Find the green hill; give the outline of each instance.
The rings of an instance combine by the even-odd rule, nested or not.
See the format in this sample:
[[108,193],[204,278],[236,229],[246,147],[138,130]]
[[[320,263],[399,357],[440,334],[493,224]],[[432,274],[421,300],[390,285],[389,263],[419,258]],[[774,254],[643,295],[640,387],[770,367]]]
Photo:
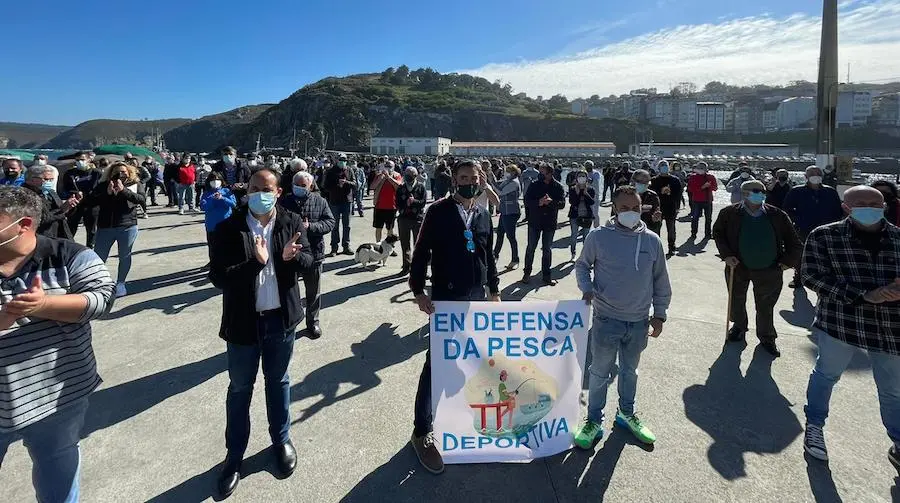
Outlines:
[[[636,140],[652,138],[657,142],[707,142],[796,143],[806,150],[815,148],[815,132],[807,131],[742,136],[693,132],[617,119],[597,119],[571,114],[568,100],[559,94],[548,99],[532,99],[523,93],[513,94],[511,86],[464,74],[440,74],[428,68],[411,71],[402,67],[379,74],[366,74],[337,78],[327,78],[304,87],[260,115],[255,121],[240,129],[226,142],[245,150],[252,149],[259,134],[265,146],[288,147],[296,128],[301,152],[305,147],[356,150],[365,148],[371,136],[445,136],[457,141],[613,141],[621,153]],[[838,149],[900,148],[900,139],[868,129],[842,130],[835,140]]]
[[265,111],[273,106],[272,104],[261,104],[242,107],[218,114],[203,117],[189,122],[173,129],[163,135],[167,148],[177,151],[209,152],[215,150],[226,142],[244,126],[251,123]]
[[36,148],[70,128],[71,126],[50,125],[42,124],[27,124],[7,122],[0,122],[0,148]]
[[190,121],[190,119],[171,119],[140,121],[112,120],[108,119],[97,119],[84,122],[61,133],[44,144],[44,148],[51,148],[64,149],[68,148],[79,149],[86,149],[109,143],[122,143],[135,144],[139,143],[152,144],[154,134],[156,130],[163,134]]

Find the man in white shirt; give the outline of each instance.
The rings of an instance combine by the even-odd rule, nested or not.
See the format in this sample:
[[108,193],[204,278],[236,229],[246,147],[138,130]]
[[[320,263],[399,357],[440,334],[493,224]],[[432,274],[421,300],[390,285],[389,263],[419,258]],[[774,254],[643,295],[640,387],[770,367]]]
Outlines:
[[212,283],[223,291],[223,310],[220,337],[227,341],[228,371],[230,380],[226,402],[227,425],[225,434],[228,453],[218,480],[219,495],[225,498],[234,492],[240,479],[240,468],[250,435],[250,406],[255,379],[261,362],[265,383],[265,393],[270,437],[279,471],[282,476],[288,476],[296,469],[297,455],[289,437],[290,380],[287,371],[293,349],[294,332],[304,315],[297,274],[314,263],[307,236],[307,224],[297,215],[277,206],[276,202],[282,190],[278,185],[279,179],[274,171],[264,168],[251,175],[248,191],[248,205],[235,211],[228,219],[220,223],[211,237],[210,248],[211,253],[210,276]]

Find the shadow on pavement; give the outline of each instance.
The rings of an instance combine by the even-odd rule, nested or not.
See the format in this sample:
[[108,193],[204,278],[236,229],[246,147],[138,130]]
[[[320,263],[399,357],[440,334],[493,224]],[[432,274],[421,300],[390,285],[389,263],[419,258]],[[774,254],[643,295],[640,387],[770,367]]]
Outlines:
[[323,262],[323,273],[343,268],[348,267],[356,263],[355,259],[346,259],[333,262]]
[[[382,381],[376,372],[407,360],[411,357],[427,349],[428,341],[421,338],[420,333],[428,328],[427,324],[403,337],[398,337],[393,326],[388,323],[383,323],[364,340],[350,345],[352,356],[325,365],[313,371],[291,387],[291,403],[308,398],[322,396],[317,402],[305,409],[293,424],[304,421],[323,409],[344,400],[364,393],[380,385]],[[353,389],[338,396],[340,386],[345,383],[356,385]]]
[[146,249],[134,252],[133,255],[149,254],[150,255],[158,255],[201,247],[206,247],[208,243],[202,242],[197,243],[190,243],[165,246],[156,248]]
[[[501,300],[521,300],[529,293],[544,288],[554,288],[554,287],[543,285],[540,270],[540,257],[536,256],[538,270],[532,273],[528,285],[516,280],[501,290]],[[568,261],[551,267],[551,278],[557,280],[561,280],[574,270],[574,262]]]
[[157,289],[189,282],[193,282],[192,286],[201,286],[208,283],[208,271],[202,269],[198,267],[184,271],[176,272],[153,277],[139,279],[127,282],[127,288],[130,295],[147,292]]
[[[167,229],[171,229],[188,226],[191,226],[204,223],[204,220],[194,220],[190,221],[184,222],[177,224],[145,227],[140,225],[140,231],[158,230]],[[157,213],[151,213],[151,215],[155,215]],[[174,214],[171,212],[167,213],[169,214]],[[166,213],[158,213],[161,214],[166,214]]]
[[794,326],[806,329],[811,328],[815,315],[815,308],[809,299],[808,294],[805,288],[798,288],[793,290],[793,299],[792,310],[781,310],[779,313],[786,322]]
[[804,452],[804,457],[807,464],[807,473],[810,485],[814,498],[817,503],[833,503],[842,501],[835,484],[828,463],[815,459]]
[[558,501],[582,501],[599,502],[604,500],[617,464],[626,445],[634,446],[646,451],[653,450],[639,443],[631,433],[615,425],[609,432],[608,436],[601,440],[602,447],[595,451],[586,451],[575,448],[571,450],[546,459],[556,491]]
[[[216,483],[222,464],[218,464],[205,472],[195,476],[157,496],[149,499],[147,503],[200,503],[211,498],[215,501],[223,501],[217,494]],[[246,479],[255,474],[265,472],[278,479],[273,455],[270,448],[266,448],[243,460],[241,471],[242,480]],[[240,499],[242,489],[239,485],[233,496]],[[254,498],[244,495],[249,501]],[[301,474],[294,473],[295,478]]]
[[556,501],[545,463],[539,460],[526,464],[489,464],[447,465],[444,474],[432,475],[421,467],[411,447],[407,443],[386,463],[367,475],[341,499],[341,503],[368,503],[372,502],[411,503],[427,502],[431,503],[490,502],[504,503],[513,502],[533,502]]
[[323,293],[322,298],[323,306],[334,307],[344,303],[350,299],[367,295],[380,290],[386,289],[407,281],[406,278],[393,275],[347,286],[336,290]]
[[694,238],[689,238],[686,242],[679,246],[678,245],[678,250],[675,256],[682,257],[693,256],[706,253],[706,247],[712,239],[704,238],[699,241]]
[[90,395],[89,406],[81,436],[85,439],[91,434],[127,420],[172,397],[187,391],[226,371],[227,365],[225,352],[202,360],[166,370],[114,386],[98,390]]
[[148,300],[129,305],[108,314],[101,319],[108,320],[122,318],[133,314],[137,314],[149,309],[160,309],[164,314],[171,315],[175,315],[180,313],[189,307],[203,302],[221,294],[220,290],[216,288],[204,288],[178,294]]
[[710,436],[714,440],[708,451],[708,459],[711,466],[726,480],[734,480],[746,476],[744,453],[770,454],[779,453],[789,446],[802,431],[797,415],[791,409],[792,405],[781,393],[771,374],[772,358],[759,345],[755,350],[746,374],[742,376],[740,367],[743,344],[730,343],[725,345],[722,352],[711,368],[706,384],[688,387],[683,394],[686,417]]

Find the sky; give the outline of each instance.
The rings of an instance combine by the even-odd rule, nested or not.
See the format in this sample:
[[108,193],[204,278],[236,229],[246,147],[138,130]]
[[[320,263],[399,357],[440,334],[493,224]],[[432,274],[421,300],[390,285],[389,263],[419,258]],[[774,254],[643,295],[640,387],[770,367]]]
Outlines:
[[[94,118],[132,119],[195,118],[250,104],[277,103],[305,85],[326,77],[379,71],[404,64],[411,68],[430,67],[443,73],[460,71],[510,83],[516,91],[547,97],[559,93],[571,98],[626,93],[633,88],[656,87],[662,92],[685,80],[702,85],[713,79],[733,84],[784,83],[797,79],[816,80],[822,2],[809,0],[758,0],[752,3],[715,0],[633,0],[626,2],[587,0],[457,0],[450,2],[335,0],[156,0],[152,3],[87,0],[41,0],[4,6],[3,55],[4,78],[0,79],[0,121],[72,125]],[[900,82],[900,0],[840,0],[839,24],[841,80],[849,62],[851,82]]]

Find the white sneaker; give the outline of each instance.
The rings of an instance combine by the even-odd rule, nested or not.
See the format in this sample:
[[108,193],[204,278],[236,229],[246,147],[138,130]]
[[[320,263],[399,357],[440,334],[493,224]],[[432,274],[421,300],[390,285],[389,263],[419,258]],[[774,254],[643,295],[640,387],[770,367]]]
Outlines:
[[805,452],[814,458],[823,461],[828,461],[827,449],[825,444],[823,428],[818,426],[807,423],[805,428],[804,447]]
[[127,295],[127,291],[126,288],[125,283],[117,283],[116,285],[115,296],[117,298],[122,297]]
[[178,214],[180,215],[184,215],[185,213],[183,209],[181,208],[179,208]]

